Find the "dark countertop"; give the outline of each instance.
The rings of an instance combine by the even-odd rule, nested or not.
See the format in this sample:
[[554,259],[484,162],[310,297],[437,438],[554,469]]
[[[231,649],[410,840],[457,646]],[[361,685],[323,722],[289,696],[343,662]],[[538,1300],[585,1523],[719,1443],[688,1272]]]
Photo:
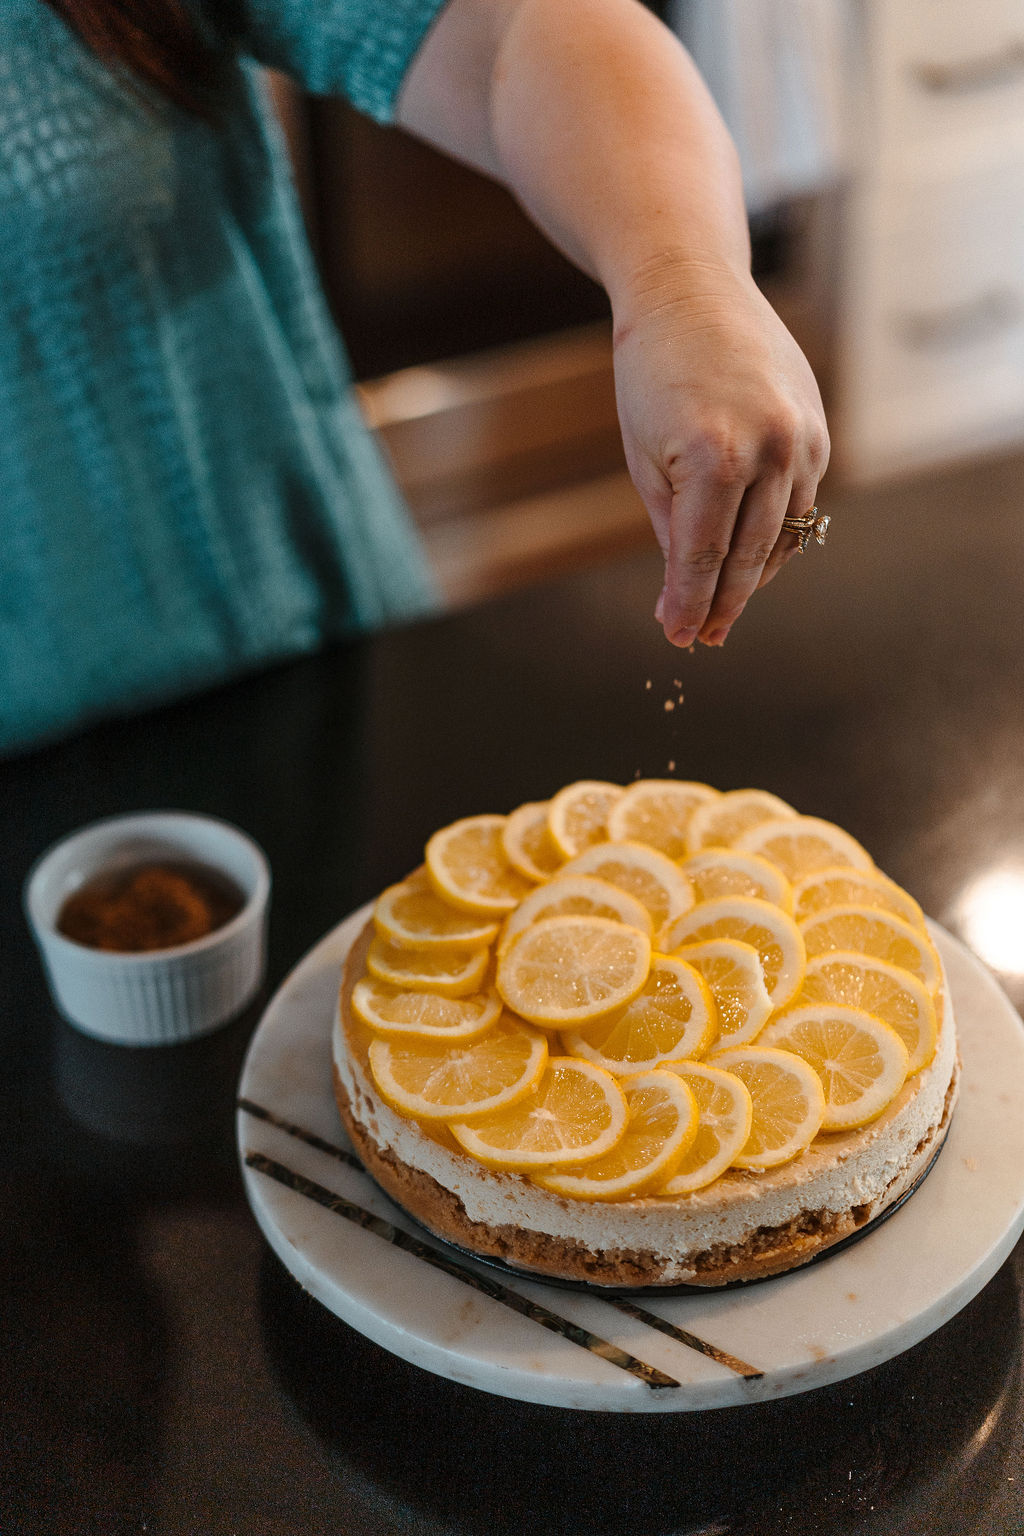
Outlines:
[[[21,914],[20,887],[32,859],[61,834],[105,814],[175,806],[225,816],[258,838],[274,868],[269,989],[339,919],[418,861],[427,834],[455,817],[544,797],[570,778],[676,774],[728,788],[756,784],[850,829],[934,917],[957,930],[962,892],[985,871],[1024,861],[1024,464],[1011,460],[881,492],[836,496],[832,534],[760,595],[722,652],[673,653],[652,620],[658,561],[640,554],[463,614],[357,643],[0,766],[0,1111],[3,1123],[0,1396],[0,1530],[6,1535],[201,1536],[491,1536],[533,1528],[549,1536],[738,1536],[750,1533],[1000,1536],[1024,1531],[1024,1411],[1021,1398],[1023,1245],[960,1315],[900,1358],[837,1386],[767,1404],[697,1414],[620,1416],[566,1412],[495,1398],[427,1374],[380,1351],[303,1294],[265,1245],[243,1196],[234,1143],[233,1099],[243,1053],[260,1010],[189,1046],[137,1052],[89,1040],[55,1016]],[[1002,977],[1020,1007],[1024,982]]]

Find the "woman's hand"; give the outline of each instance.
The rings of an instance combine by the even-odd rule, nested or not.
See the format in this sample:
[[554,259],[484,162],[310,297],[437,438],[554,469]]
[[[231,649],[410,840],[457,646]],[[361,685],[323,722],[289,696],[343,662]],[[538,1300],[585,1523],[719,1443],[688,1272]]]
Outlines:
[[828,460],[828,437],[820,395],[806,358],[747,273],[679,256],[652,261],[630,290],[629,314],[616,316],[615,367],[619,414],[629,470],[647,508],[665,560],[665,584],[654,611],[670,642],[686,647],[696,639],[720,645],[754,591],[773,577],[797,549],[797,536],[782,529],[782,519],[809,511]]

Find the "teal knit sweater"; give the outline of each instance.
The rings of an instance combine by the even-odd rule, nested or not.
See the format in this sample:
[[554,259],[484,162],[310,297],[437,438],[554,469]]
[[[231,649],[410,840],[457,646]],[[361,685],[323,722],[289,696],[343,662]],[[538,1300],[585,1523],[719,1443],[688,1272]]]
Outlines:
[[258,63],[288,70],[314,93],[338,92],[382,122],[389,118],[403,75],[443,0],[244,0],[225,50],[229,60],[225,118],[217,129],[113,76],[40,0],[5,0],[0,26],[0,753],[21,749],[96,719],[166,701],[342,636],[422,614],[434,604],[433,587],[411,523],[354,402],[347,365],[320,292],[276,126],[262,92]]

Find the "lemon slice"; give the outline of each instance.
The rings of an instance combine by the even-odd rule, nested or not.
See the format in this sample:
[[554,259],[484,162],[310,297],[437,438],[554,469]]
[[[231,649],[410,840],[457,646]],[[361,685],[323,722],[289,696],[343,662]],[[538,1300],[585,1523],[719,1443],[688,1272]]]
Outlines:
[[562,862],[562,856],[552,841],[548,828],[548,801],[525,803],[509,814],[502,829],[501,836],[502,849],[510,865],[528,879],[537,882],[548,879]]
[[714,847],[694,854],[682,862],[681,868],[693,887],[698,902],[730,895],[748,896],[771,902],[792,913],[794,909],[793,890],[782,871],[762,857],[732,849]]
[[586,915],[603,917],[635,927],[650,936],[652,929],[651,917],[646,907],[622,889],[593,875],[561,875],[531,891],[508,918],[499,936],[498,949],[500,954],[518,932],[542,918],[564,915]]
[[772,1012],[773,1004],[765,983],[760,954],[750,944],[732,939],[714,939],[681,947],[675,956],[695,968],[707,983],[714,1000],[718,1024],[717,1034],[708,1049],[718,1049],[751,1042],[757,1036]]
[[589,1021],[630,1001],[644,986],[650,965],[651,943],[648,936],[640,930],[606,918],[569,915],[542,919],[517,933],[498,958],[496,982],[499,992],[511,1010],[532,1022],[558,1027],[571,1026]]
[[865,869],[874,867],[871,856],[848,832],[828,821],[808,816],[798,816],[763,822],[743,833],[737,840],[735,846],[742,851],[759,854],[778,866],[793,884],[811,874],[830,867],[843,866]]
[[826,1108],[824,1091],[819,1077],[808,1063],[794,1053],[758,1045],[747,1045],[716,1053],[713,1064],[740,1078],[748,1089],[752,1102],[751,1130],[742,1150],[733,1158],[733,1166],[755,1170],[767,1169],[792,1160],[807,1147],[821,1128]]
[[503,850],[502,834],[507,818],[497,815],[478,815],[461,819],[435,832],[426,843],[425,858],[428,877],[438,895],[459,910],[484,916],[499,916],[511,911],[532,887],[532,882],[510,866]]
[[816,1003],[790,1009],[785,1015],[771,1022],[761,1036],[761,1044],[790,1051],[807,1061],[821,1079],[826,1106],[821,1128],[825,1132],[846,1130],[862,1126],[879,1117],[902,1087],[907,1077],[908,1053],[905,1044],[889,1025],[862,1010],[831,1003]]
[[830,907],[854,904],[885,908],[924,932],[925,922],[922,911],[915,899],[894,881],[877,869],[856,869],[841,866],[822,870],[803,878],[794,889],[794,914],[800,922]]
[[392,943],[410,948],[479,948],[490,944],[497,935],[499,924],[455,909],[437,895],[424,870],[417,870],[405,880],[389,887],[380,895],[374,908],[373,920],[378,932]]
[[476,1040],[454,1043],[437,1040],[375,1038],[369,1045],[369,1062],[375,1082],[385,1100],[403,1114],[432,1121],[482,1116],[510,1105],[529,1094],[542,1075],[548,1058],[547,1037],[541,1032],[504,1013]]
[[552,1057],[531,1092],[516,1105],[470,1122],[453,1121],[449,1128],[466,1151],[486,1165],[501,1169],[526,1171],[541,1168],[561,1168],[588,1162],[611,1151],[625,1134],[629,1116],[625,1095],[613,1076],[590,1063],[567,1057]]
[[480,989],[490,960],[489,948],[472,950],[446,949],[415,950],[396,945],[376,934],[369,945],[366,961],[367,968],[371,975],[392,985],[430,991],[449,997],[460,997]]
[[637,1195],[664,1181],[674,1170],[698,1132],[698,1105],[685,1080],[673,1073],[653,1070],[628,1077],[620,1083],[630,1113],[625,1133],[614,1148],[575,1172],[534,1175],[534,1181],[546,1189],[570,1198],[593,1200],[615,1200]]
[[752,1124],[752,1099],[744,1082],[733,1074],[703,1062],[668,1063],[660,1070],[675,1073],[688,1086],[697,1104],[698,1122],[696,1136],[669,1178],[655,1189],[655,1193],[665,1196],[677,1196],[690,1193],[711,1183],[730,1167],[735,1157],[741,1153],[749,1138]]
[[932,1061],[937,1046],[938,1023],[935,1005],[923,982],[909,972],[880,959],[873,959],[853,952],[834,951],[809,960],[796,1004],[819,1003],[842,1004],[869,1012],[893,1028],[903,1041],[909,1053],[907,1076],[912,1076]]
[[464,997],[447,997],[431,991],[398,987],[372,977],[364,977],[356,983],[351,998],[352,1009],[361,1020],[377,1033],[396,1038],[455,1040],[473,1039],[485,1033],[498,1019],[502,1010],[501,1000],[493,990]]
[[700,973],[681,959],[655,954],[652,959],[649,974],[640,992],[625,1007],[575,1031],[562,1030],[562,1042],[571,1055],[585,1058],[617,1074],[640,1072],[668,1059],[681,1059],[705,1053],[717,1031],[717,1018],[712,993]]
[[548,812],[548,829],[555,846],[564,859],[570,859],[591,845],[607,838],[607,817],[612,807],[623,792],[622,787],[603,781],[581,780],[565,786],[550,800]]
[[792,917],[775,905],[755,898],[723,897],[712,901],[700,903],[665,929],[659,937],[659,947],[673,953],[684,946],[712,939],[731,938],[752,946],[759,953],[766,986],[775,1009],[786,1005],[794,996],[800,984],[805,966],[805,946],[800,930]]
[[607,881],[638,899],[649,910],[655,935],[670,921],[692,907],[695,899],[691,885],[676,863],[658,850],[640,843],[607,841],[592,846],[563,866],[560,874],[588,874]]
[[694,812],[698,807],[718,799],[718,792],[706,784],[668,779],[645,779],[632,783],[614,803],[607,816],[607,834],[610,840],[637,842],[654,847],[674,860],[682,859],[687,849],[687,828]]
[[756,825],[769,820],[795,817],[798,813],[783,800],[767,791],[756,789],[741,789],[725,792],[695,810],[688,828],[688,851],[692,853],[711,846],[731,847],[741,835]]
[[928,936],[885,909],[852,904],[828,909],[804,922],[801,927],[808,959],[836,950],[851,951],[889,962],[917,976],[933,996],[938,989],[941,974],[938,956]]

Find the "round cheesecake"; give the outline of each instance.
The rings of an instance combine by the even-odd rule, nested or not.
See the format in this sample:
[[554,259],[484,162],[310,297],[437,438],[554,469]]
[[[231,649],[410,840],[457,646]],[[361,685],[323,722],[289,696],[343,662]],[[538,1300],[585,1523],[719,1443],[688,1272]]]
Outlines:
[[938,1045],[929,1064],[909,1079],[879,1117],[857,1130],[820,1135],[793,1161],[760,1172],[732,1168],[703,1188],[679,1197],[642,1195],[616,1202],[579,1200],[551,1193],[523,1174],[493,1170],[466,1153],[447,1129],[402,1114],[385,1102],[375,1083],[367,1055],[373,1035],[351,1009],[352,990],[364,972],[374,925],[369,923],[352,948],[345,967],[333,1037],[333,1077],[338,1106],[349,1135],[368,1172],[392,1199],[434,1234],[473,1253],[543,1277],[615,1287],[715,1286],[770,1277],[797,1267],[874,1221],[916,1185],[943,1144],[957,1094],[958,1066],[954,1018],[944,977],[935,999],[939,1022]]

